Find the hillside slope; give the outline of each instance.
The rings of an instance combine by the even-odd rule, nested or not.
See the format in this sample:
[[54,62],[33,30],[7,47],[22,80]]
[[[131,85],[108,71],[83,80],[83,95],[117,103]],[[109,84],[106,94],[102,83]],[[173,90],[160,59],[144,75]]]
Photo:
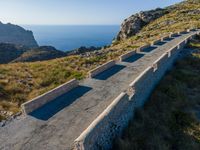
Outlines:
[[174,6],[168,7],[169,12],[161,17],[144,26],[140,32],[133,36],[125,40],[121,41],[115,41],[112,45],[100,50],[80,55],[73,56],[69,56],[62,58],[46,61],[41,62],[25,63],[17,63],[2,65],[0,65],[0,106],[2,110],[8,111],[15,112],[19,111],[19,108],[22,103],[51,89],[73,78],[81,79],[86,76],[86,74],[88,71],[105,62],[112,59],[117,59],[121,54],[158,39],[170,33],[184,30],[188,28],[199,27],[200,29],[200,17],[199,13],[200,3],[199,1],[189,0],[189,1],[178,4]]
[[28,62],[41,61],[53,59],[63,57],[67,55],[66,53],[55,49],[54,47],[48,46],[42,46],[40,47],[31,49],[25,52],[21,55],[12,61],[13,62]]
[[22,46],[17,46],[13,44],[1,43],[0,44],[0,64],[5,63],[5,64],[10,62],[18,57],[23,54],[26,50],[26,48]]
[[67,56],[67,53],[55,49],[54,47],[50,46],[42,46],[34,48],[29,48],[24,46],[12,44],[6,43],[0,43],[0,64],[4,64],[18,62],[31,62],[40,61],[49,60],[62,57]]
[[125,131],[122,137],[116,140],[113,149],[116,150],[155,150],[153,149],[162,150],[170,150],[174,149],[179,150],[200,150],[200,83],[200,35],[198,41],[193,41],[191,44],[195,50],[197,48],[193,53],[185,58],[178,61],[175,66],[173,70],[165,76],[153,93],[149,100],[141,110],[137,110],[136,114],[133,120]]
[[120,32],[118,34],[116,39],[119,40],[123,40],[128,38],[136,34],[146,25],[158,18],[159,18],[164,15],[168,13],[167,9],[159,9],[158,7],[158,9],[147,11],[142,12],[135,14],[124,20],[124,21],[121,26]]

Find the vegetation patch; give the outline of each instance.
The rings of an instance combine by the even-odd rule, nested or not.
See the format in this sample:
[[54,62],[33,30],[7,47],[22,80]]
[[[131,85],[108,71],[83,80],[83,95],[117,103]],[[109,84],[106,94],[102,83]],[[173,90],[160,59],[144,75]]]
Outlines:
[[196,41],[192,41],[189,45],[197,49],[189,56],[178,61],[175,66],[173,70],[166,75],[152,94],[149,100],[142,109],[137,110],[133,120],[129,124],[129,126],[125,130],[121,138],[116,139],[114,143],[113,149],[116,150],[159,150],[169,150],[173,149],[180,150],[200,150],[200,46],[196,43],[200,43],[200,40]]
[[8,103],[10,106],[9,111],[16,110],[20,111],[20,106],[23,102],[27,101],[56,87],[72,79],[72,78],[83,79],[86,75],[88,71],[112,59],[118,59],[119,56],[139,47],[159,39],[160,38],[170,34],[170,32],[176,32],[184,30],[189,28],[200,27],[200,17],[199,13],[194,10],[200,9],[200,2],[193,0],[189,0],[172,7],[166,8],[169,12],[162,17],[157,19],[144,27],[139,33],[132,37],[126,40],[114,42],[113,45],[103,48],[100,50],[83,54],[54,59],[47,61],[40,61],[28,63],[18,63],[4,64],[0,65],[0,107],[3,102]]

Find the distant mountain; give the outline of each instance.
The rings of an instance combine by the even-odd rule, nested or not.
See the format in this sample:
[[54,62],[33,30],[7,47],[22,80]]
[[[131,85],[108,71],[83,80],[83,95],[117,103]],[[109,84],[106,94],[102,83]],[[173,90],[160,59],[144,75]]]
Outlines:
[[97,47],[93,46],[89,47],[82,46],[78,48],[70,51],[65,52],[69,55],[76,55],[83,54],[87,52],[92,52],[98,50],[99,50],[103,47]]
[[27,47],[33,48],[34,47],[38,47],[38,45],[35,39],[34,38],[32,31],[25,30],[25,29],[19,26],[8,23],[9,24],[4,24],[0,22],[0,43],[8,43],[18,45],[23,45]]
[[0,64],[4,64],[12,62],[31,62],[38,61],[49,60],[51,59],[63,57],[67,55],[66,53],[55,49],[54,47],[48,46],[43,46],[35,48],[28,48],[24,46],[20,46],[12,44],[4,43],[0,43]]
[[26,51],[26,48],[22,46],[17,46],[13,44],[4,43],[0,43],[0,64],[4,63],[8,63],[15,59],[21,55]]
[[11,62],[32,62],[36,61],[49,60],[51,59],[63,57],[67,55],[66,53],[55,49],[54,47],[50,46],[42,46],[40,47],[31,49],[25,52],[20,56]]

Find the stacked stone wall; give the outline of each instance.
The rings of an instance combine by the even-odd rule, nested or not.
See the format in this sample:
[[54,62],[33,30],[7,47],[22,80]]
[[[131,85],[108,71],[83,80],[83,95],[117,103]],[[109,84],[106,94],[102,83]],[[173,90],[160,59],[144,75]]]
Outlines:
[[[181,50],[184,46],[190,37],[188,37],[167,51],[162,54],[158,59],[151,64],[140,74],[138,76],[135,80],[131,82],[128,89],[124,92],[119,95],[107,108],[79,137],[75,141],[75,145],[74,149],[79,150],[93,150],[106,149],[110,149],[112,145],[113,139],[117,136],[121,135],[122,130],[128,125],[129,120],[133,118],[134,114],[134,110],[139,107],[142,107],[152,92],[155,87],[164,75],[173,65],[179,55]],[[130,91],[132,92],[130,95]]]

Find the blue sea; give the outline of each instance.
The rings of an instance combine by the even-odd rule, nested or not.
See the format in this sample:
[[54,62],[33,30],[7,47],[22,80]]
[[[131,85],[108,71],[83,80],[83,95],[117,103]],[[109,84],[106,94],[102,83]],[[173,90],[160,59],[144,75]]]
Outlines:
[[75,49],[80,47],[83,46],[89,47],[90,46],[104,46],[110,44],[119,31],[120,27],[119,25],[74,25],[76,26],[69,25],[59,25],[55,26],[47,25],[49,26],[43,25],[22,25],[25,29],[33,31],[34,36],[36,40],[40,46],[47,45],[53,46],[58,49],[61,50],[66,51]]

